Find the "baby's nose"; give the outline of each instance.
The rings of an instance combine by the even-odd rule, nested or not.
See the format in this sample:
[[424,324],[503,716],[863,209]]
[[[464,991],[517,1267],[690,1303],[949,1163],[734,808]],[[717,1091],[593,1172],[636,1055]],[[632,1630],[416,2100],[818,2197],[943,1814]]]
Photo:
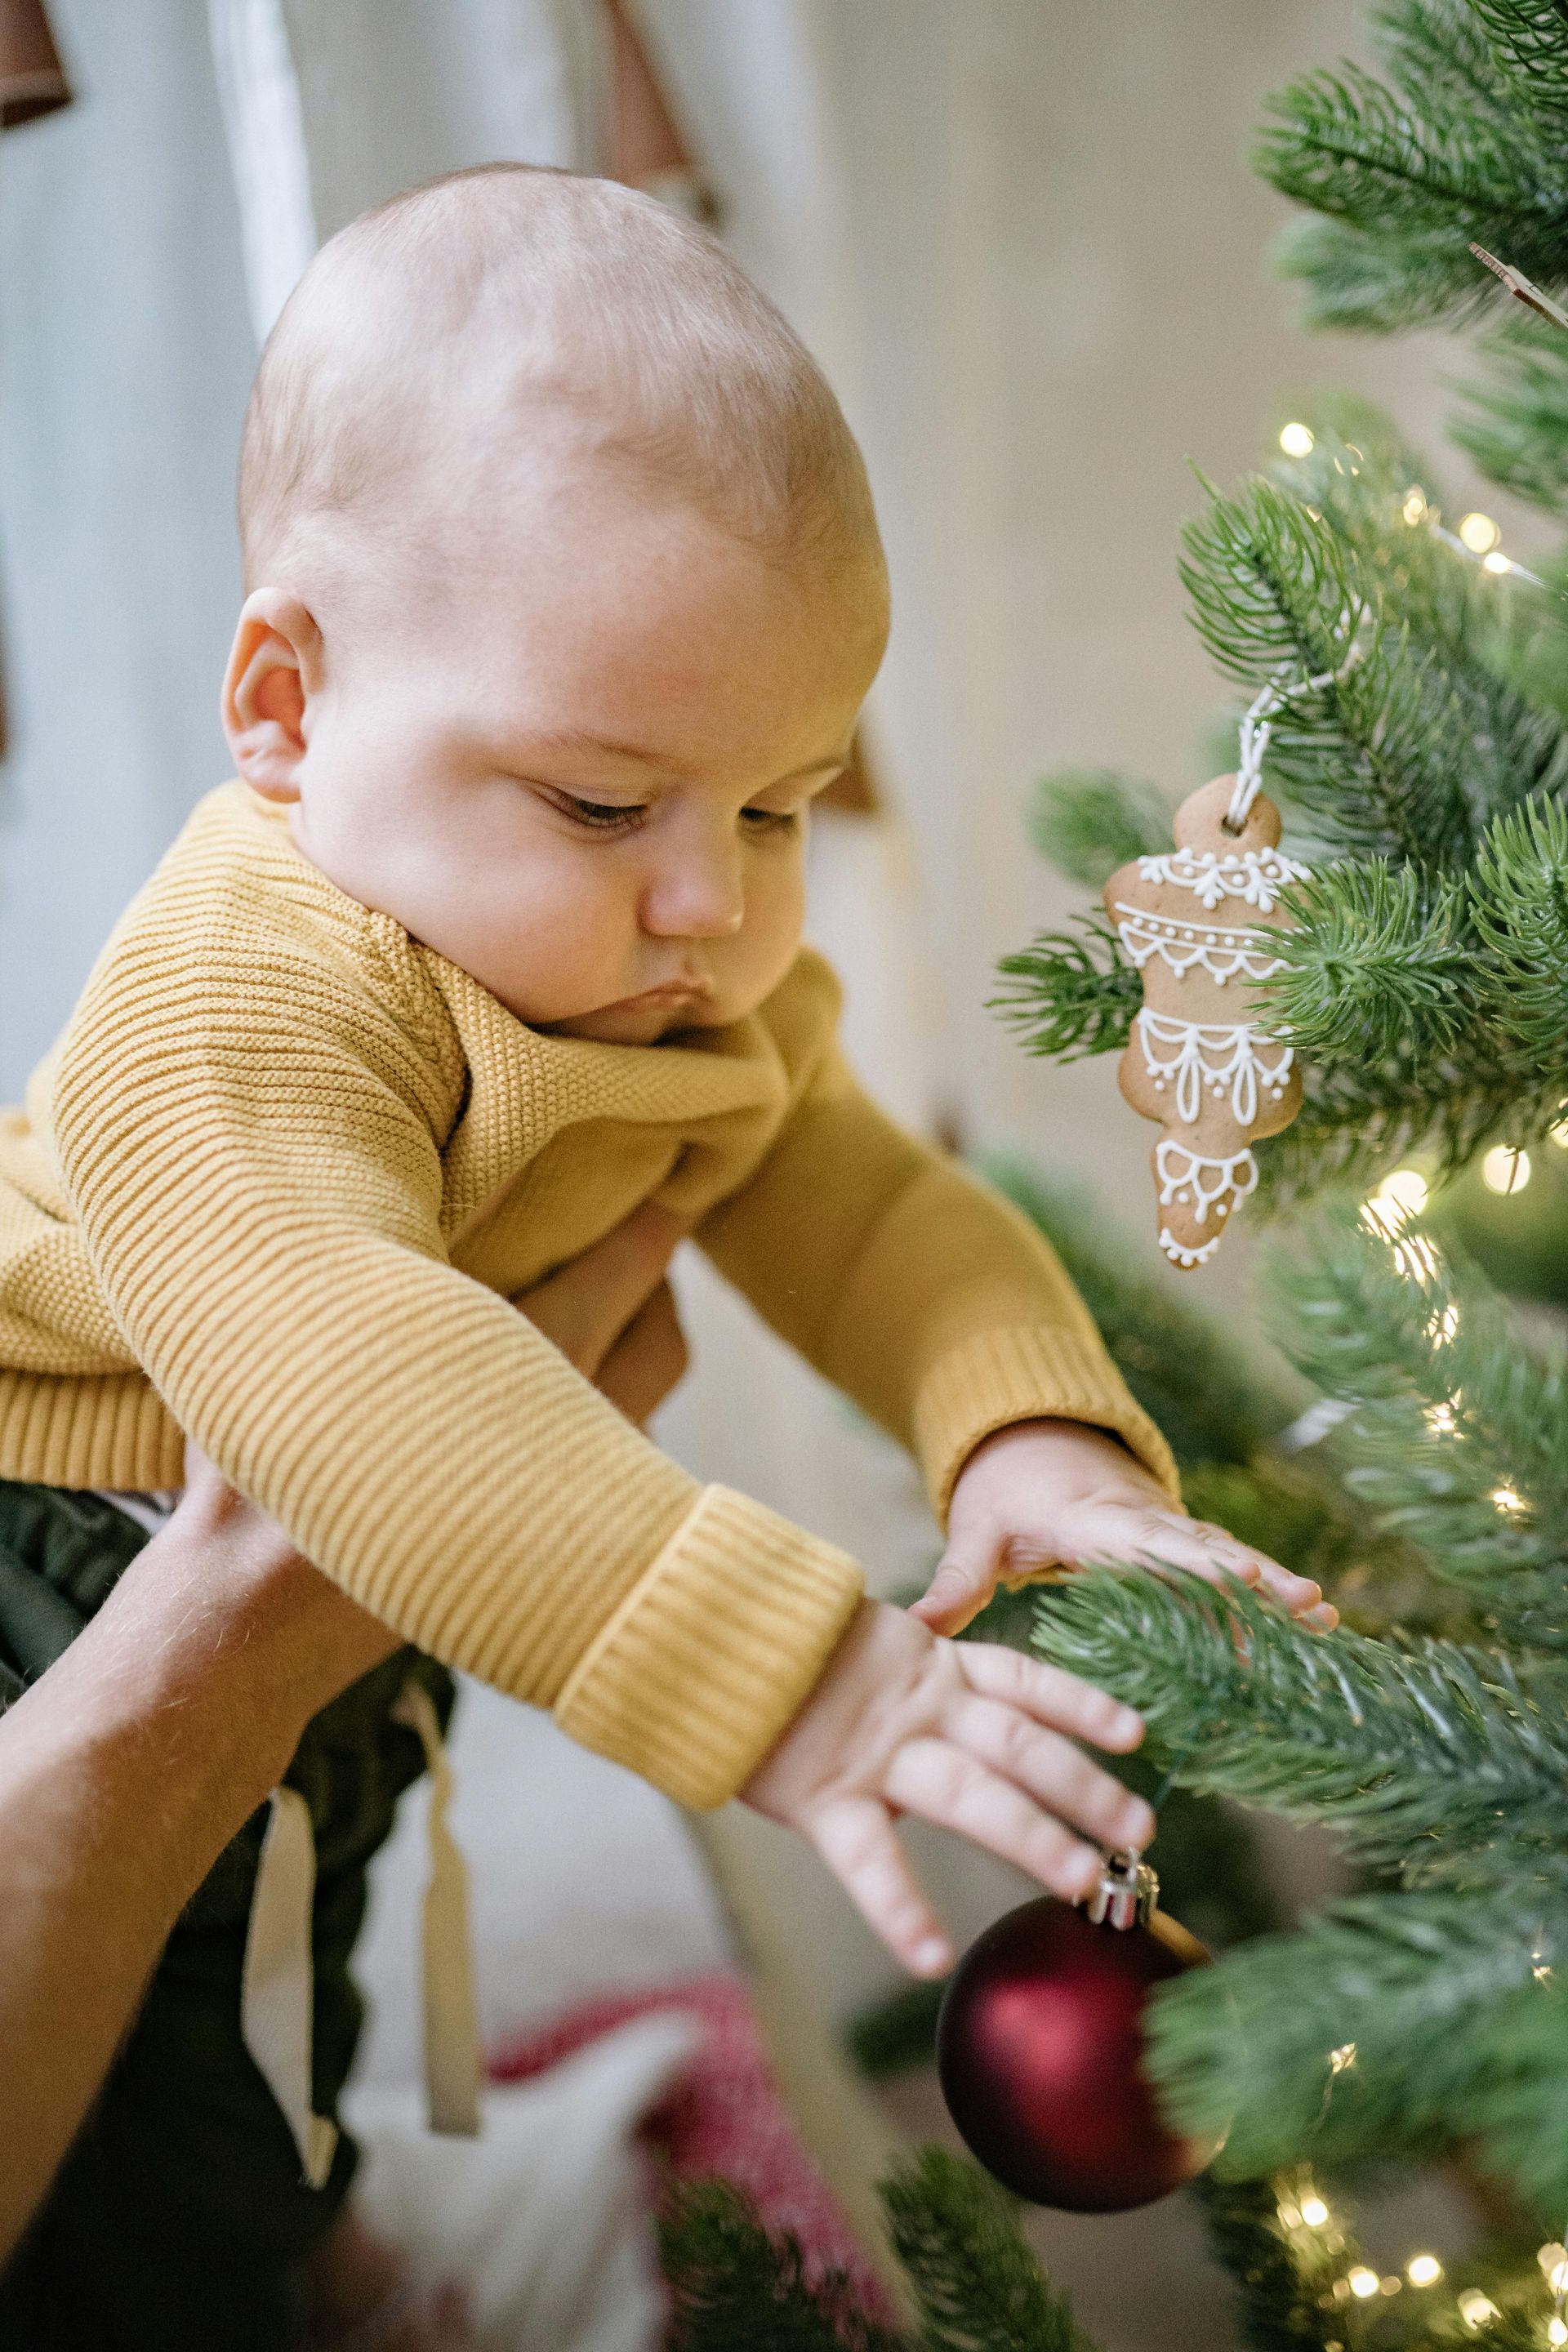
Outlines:
[[744,916],[744,899],[739,856],[714,855],[682,860],[654,877],[644,895],[643,927],[656,936],[699,939],[731,937],[741,929]]

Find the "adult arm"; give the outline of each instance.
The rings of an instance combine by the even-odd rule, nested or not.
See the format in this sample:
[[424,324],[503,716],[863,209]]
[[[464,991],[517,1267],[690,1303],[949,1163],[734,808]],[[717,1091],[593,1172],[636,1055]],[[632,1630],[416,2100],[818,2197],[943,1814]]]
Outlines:
[[[0,2080],[5,2084],[6,2129],[0,2137],[0,2263],[44,2193],[102,2080],[180,1909],[231,1838],[277,1784],[310,1716],[395,1648],[396,1639],[300,1556],[287,1537],[192,1451],[186,1495],[170,1524],[138,1555],[96,1620],[0,1721]],[[681,1224],[648,1208],[519,1303],[524,1314],[628,1416],[641,1419],[681,1374],[685,1355],[663,1277]]]
[[277,1784],[310,1716],[395,1646],[395,1639],[300,1559],[286,1537],[209,1473],[197,1475],[174,1518],[138,1557],[95,1620],[56,1664],[0,1719],[0,2068],[5,2084],[6,2130],[0,2137],[0,2260],[9,2252],[62,2158],[109,2065],[178,1913],[225,1845]]

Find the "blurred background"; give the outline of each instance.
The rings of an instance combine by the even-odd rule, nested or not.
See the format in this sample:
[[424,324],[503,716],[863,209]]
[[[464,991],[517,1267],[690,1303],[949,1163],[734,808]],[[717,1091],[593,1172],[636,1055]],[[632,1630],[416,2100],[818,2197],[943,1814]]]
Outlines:
[[[1327,379],[1367,390],[1436,446],[1446,356],[1434,338],[1361,344],[1298,334],[1266,255],[1285,210],[1246,163],[1267,91],[1361,42],[1361,0],[47,0],[69,104],[0,136],[0,602],[8,742],[0,802],[0,1097],[16,1099],[119,911],[225,765],[216,693],[239,597],[231,478],[258,343],[316,244],[375,199],[444,169],[505,157],[612,173],[707,216],[821,359],[865,447],[892,565],[894,636],[864,728],[862,774],[817,827],[812,925],[847,979],[848,1044],[866,1080],[903,1119],[968,1151],[1007,1150],[1083,1182],[1108,1224],[1152,1237],[1146,1133],[1121,1103],[1109,1063],[1058,1069],[1029,1061],[987,1008],[997,959],[1082,899],[1028,850],[1025,816],[1032,780],[1062,763],[1126,767],[1179,793],[1212,771],[1222,693],[1183,614],[1175,534],[1199,499],[1193,467],[1224,482],[1258,459],[1306,387]],[[889,1983],[889,1969],[809,1858],[752,1824],[721,1824],[700,1852],[663,1801],[501,1702],[471,1691],[458,1744],[458,1822],[472,1861],[485,2028],[498,2044],[595,1997],[712,1977],[745,1952],[772,1989],[773,2050],[801,2114],[837,2062],[830,2032]],[[694,1263],[679,1283],[695,1365],[658,1433],[696,1473],[745,1488],[860,1555],[885,1592],[915,1584],[938,1548],[910,1470]],[[1228,2343],[1222,2293],[1181,2204],[1128,2224],[1049,2221],[1040,2241],[1112,2352]],[[416,1823],[385,1867],[366,1964],[375,2011],[366,2073],[391,2084],[414,2070]],[[919,2083],[850,2123],[847,2088],[817,2143],[849,2199],[883,2133],[941,2128]],[[1012,1880],[921,1840],[921,1860],[965,1934],[1016,1898]],[[1200,1283],[1227,1315],[1245,1308],[1247,1253],[1238,1241]],[[1289,1895],[1310,1893],[1315,1861],[1296,1858]]]

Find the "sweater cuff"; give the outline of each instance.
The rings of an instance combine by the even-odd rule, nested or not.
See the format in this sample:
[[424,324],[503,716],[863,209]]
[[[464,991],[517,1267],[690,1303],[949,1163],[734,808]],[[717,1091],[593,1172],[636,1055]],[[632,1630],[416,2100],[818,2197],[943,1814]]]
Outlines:
[[554,1718],[573,1739],[626,1766],[684,1806],[705,1811],[724,1803],[744,1784],[798,1711],[844,1633],[860,1601],[864,1578],[853,1559],[740,1494],[710,1486],[573,1671],[554,1707]]
[[1177,1508],[1181,1507],[1179,1474],[1166,1441],[1147,1413],[1134,1402],[1099,1341],[1059,1328],[1029,1326],[982,1331],[940,1356],[921,1386],[913,1410],[914,1438],[933,1508],[944,1528],[953,1486],[969,1454],[993,1432],[1016,1423],[1042,1417],[1077,1421],[1115,1433],[1164,1487]]

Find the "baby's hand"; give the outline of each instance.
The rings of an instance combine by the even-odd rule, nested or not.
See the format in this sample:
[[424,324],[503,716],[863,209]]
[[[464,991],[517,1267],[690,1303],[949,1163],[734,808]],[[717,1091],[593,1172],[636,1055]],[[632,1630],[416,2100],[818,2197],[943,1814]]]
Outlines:
[[1293,1574],[1218,1528],[1191,1519],[1174,1509],[1152,1475],[1113,1438],[1090,1427],[1063,1421],[1037,1420],[1002,1429],[979,1446],[960,1473],[950,1508],[948,1547],[931,1585],[911,1612],[944,1634],[959,1633],[988,1603],[999,1580],[1106,1559],[1182,1567],[1219,1584],[1228,1576],[1258,1587],[1303,1622],[1327,1631],[1339,1622],[1316,1583]]
[[951,1945],[914,1879],[892,1826],[896,1814],[910,1812],[960,1832],[1020,1867],[1064,1899],[1079,1899],[1098,1884],[1102,1847],[1143,1847],[1154,1833],[1152,1810],[1079,1751],[1077,1738],[1119,1753],[1137,1747],[1144,1727],[1135,1712],[1077,1677],[996,1645],[952,1643],[889,1604],[867,1601],[802,1711],[742,1793],[748,1803],[807,1837],[898,1958],[919,1976],[939,1976],[953,1964]]

